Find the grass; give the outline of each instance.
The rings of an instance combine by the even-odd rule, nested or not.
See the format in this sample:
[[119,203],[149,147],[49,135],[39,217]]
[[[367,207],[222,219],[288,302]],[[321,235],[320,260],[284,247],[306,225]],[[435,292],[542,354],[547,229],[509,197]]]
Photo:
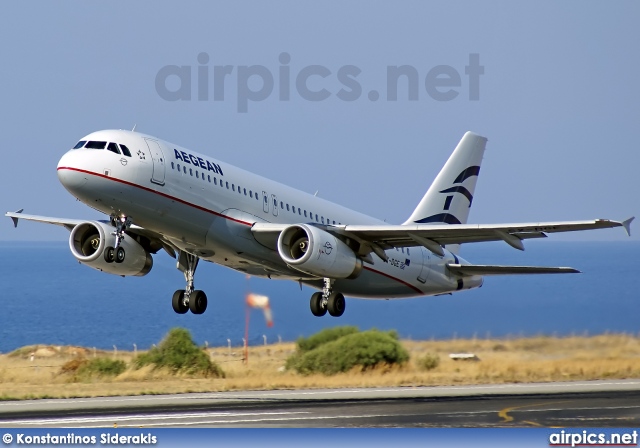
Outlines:
[[[283,369],[287,359],[295,350],[295,343],[287,343],[250,347],[248,365],[242,361],[242,348],[236,348],[230,354],[227,347],[207,349],[210,359],[224,370],[226,378],[199,378],[165,369],[148,366],[136,370],[132,367],[134,354],[130,352],[95,352],[75,347],[26,347],[0,357],[0,400],[35,398],[52,398],[177,393],[240,390],[259,390],[350,387],[426,386],[499,383],[640,378],[640,337],[610,334],[588,337],[569,337],[559,338],[544,336],[525,338],[448,340],[442,341],[400,341],[412,358],[404,366],[382,366],[366,371],[351,371],[330,376],[316,374],[302,375]],[[95,376],[79,382],[70,379],[70,375],[61,373],[61,366],[79,356],[90,359],[108,356],[125,362],[128,368],[117,376]],[[449,353],[472,352],[480,358],[479,362],[451,361]],[[427,355],[440,358],[437,367],[426,370],[420,363]],[[30,358],[31,353],[38,353],[32,362]]]

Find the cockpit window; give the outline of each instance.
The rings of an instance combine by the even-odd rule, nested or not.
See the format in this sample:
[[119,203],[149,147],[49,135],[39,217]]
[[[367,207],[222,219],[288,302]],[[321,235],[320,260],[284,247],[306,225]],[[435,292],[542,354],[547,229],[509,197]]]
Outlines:
[[120,154],[120,152],[116,143],[115,143],[112,142],[108,144],[107,149],[108,150],[117,154]]
[[85,146],[86,149],[104,149],[106,145],[107,142],[103,141],[89,141]]
[[130,151],[125,145],[121,144],[120,143],[120,147],[121,149],[123,154],[128,157],[131,157],[131,153]]
[[85,145],[86,141],[79,141],[74,147],[73,149],[77,149],[81,148]]

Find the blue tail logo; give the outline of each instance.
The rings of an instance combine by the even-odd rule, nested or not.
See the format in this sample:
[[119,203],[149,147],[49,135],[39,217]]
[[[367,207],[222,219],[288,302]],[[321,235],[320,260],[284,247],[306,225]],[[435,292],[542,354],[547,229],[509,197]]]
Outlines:
[[439,192],[447,195],[444,202],[443,213],[438,213],[422,219],[414,221],[416,223],[436,223],[457,224],[461,224],[460,220],[452,214],[447,212],[449,209],[455,193],[461,194],[467,198],[469,202],[469,206],[470,208],[474,197],[468,189],[461,185],[465,180],[473,176],[479,176],[480,166],[470,166],[461,172],[455,179],[452,187],[451,187]]

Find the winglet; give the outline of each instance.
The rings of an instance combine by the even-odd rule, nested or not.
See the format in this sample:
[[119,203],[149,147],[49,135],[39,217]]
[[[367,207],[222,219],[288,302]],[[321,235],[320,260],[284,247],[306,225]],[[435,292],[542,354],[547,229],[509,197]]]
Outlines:
[[[14,228],[17,228],[19,218],[14,216],[11,216],[11,218],[14,224]],[[21,209],[15,212],[17,214],[22,213],[24,209]]]
[[632,236],[630,234],[630,225],[631,223],[635,218],[636,217],[632,217],[628,219],[623,221],[622,224],[628,236]]

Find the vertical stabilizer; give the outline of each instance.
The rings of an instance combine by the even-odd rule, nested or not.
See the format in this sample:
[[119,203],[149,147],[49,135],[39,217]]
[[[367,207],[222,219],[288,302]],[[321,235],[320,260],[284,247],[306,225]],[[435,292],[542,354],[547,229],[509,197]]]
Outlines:
[[466,132],[444,166],[419,204],[405,224],[423,223],[442,224],[463,224],[467,221],[478,177],[487,139],[472,132]]

